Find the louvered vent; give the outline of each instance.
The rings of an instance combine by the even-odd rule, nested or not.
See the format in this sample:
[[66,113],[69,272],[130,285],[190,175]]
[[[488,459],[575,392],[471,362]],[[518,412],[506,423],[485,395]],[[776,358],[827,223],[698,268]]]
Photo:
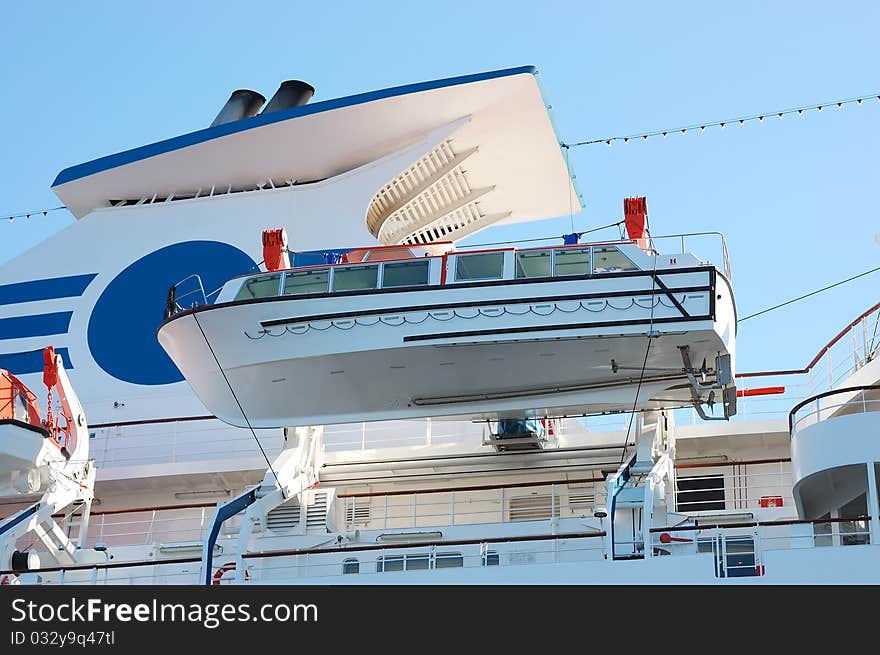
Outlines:
[[371,507],[368,505],[348,504],[345,509],[345,517],[346,525],[350,526],[359,525],[367,525],[371,519]]
[[569,508],[575,513],[589,512],[594,508],[595,500],[595,495],[593,491],[583,491],[579,490],[570,492],[568,498]]
[[298,526],[300,522],[300,506],[296,498],[292,498],[285,503],[271,510],[267,515],[267,527],[269,530],[280,531],[289,530]]
[[314,494],[313,501],[307,508],[306,527],[308,533],[321,533],[326,531],[327,501],[327,492],[319,492]]
[[478,206],[479,199],[492,191],[494,187],[473,189],[461,164],[478,150],[474,148],[455,154],[448,140],[441,144],[380,190],[374,198],[367,212],[367,227],[384,245],[407,244],[418,244],[459,239],[510,214],[510,212],[485,215]]
[[509,520],[514,521],[544,519],[551,518],[551,510],[553,516],[559,516],[559,499],[557,498],[555,504],[550,494],[535,495],[511,498],[509,502]]

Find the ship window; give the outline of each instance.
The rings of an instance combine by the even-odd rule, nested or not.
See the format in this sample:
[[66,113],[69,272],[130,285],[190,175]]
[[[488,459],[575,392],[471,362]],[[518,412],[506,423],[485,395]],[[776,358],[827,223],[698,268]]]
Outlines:
[[498,552],[489,550],[483,556],[483,566],[496,566],[500,564],[500,558]]
[[555,275],[559,276],[574,275],[584,275],[589,273],[589,248],[568,248],[558,250],[555,254]]
[[435,555],[433,567],[431,565],[429,554],[423,553],[405,555],[381,556],[376,559],[376,572],[382,572],[424,570],[432,568],[463,568],[463,557],[461,553],[439,553]]
[[384,263],[382,288],[405,286],[428,285],[429,262],[426,258],[422,260],[391,263]]
[[448,568],[459,568],[463,567],[463,557],[461,553],[438,553],[435,557],[435,569]]
[[593,259],[594,271],[598,273],[622,271],[637,270],[637,267],[615,247],[602,246],[604,247],[593,247]]
[[284,295],[314,293],[327,293],[329,286],[329,269],[325,268],[319,269],[296,271],[286,273],[284,283]]
[[278,296],[279,288],[280,273],[273,274],[257,276],[246,279],[243,283],[234,300],[245,300]]
[[482,280],[501,279],[503,275],[504,252],[499,252],[458,255],[456,259],[456,281],[471,280]]
[[355,558],[348,558],[343,561],[343,574],[355,574],[359,573],[359,561]]
[[677,477],[676,510],[682,512],[706,510],[725,510],[724,478],[723,474],[692,477]]
[[377,285],[378,273],[378,265],[370,265],[366,266],[360,266],[338,267],[334,269],[333,278],[333,291],[345,291],[369,289],[375,289]]
[[535,251],[518,252],[516,256],[516,278],[550,277],[551,273],[551,250],[539,250]]

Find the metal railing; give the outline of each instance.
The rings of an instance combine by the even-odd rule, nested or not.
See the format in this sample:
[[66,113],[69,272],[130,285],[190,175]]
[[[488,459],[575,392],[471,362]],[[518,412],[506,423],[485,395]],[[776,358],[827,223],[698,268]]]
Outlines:
[[[351,575],[403,573],[416,570],[430,570],[570,562],[603,560],[605,532],[590,534],[541,535],[453,541],[434,543],[352,547],[327,551],[288,551],[245,554],[247,582],[266,582],[295,578]],[[383,582],[393,583],[393,575]]]
[[591,479],[572,484],[577,488],[569,488],[567,484],[534,483],[467,490],[425,490],[407,493],[348,495],[339,494],[341,516],[338,524],[344,525],[344,531],[382,529],[394,529],[498,523],[506,523],[557,518],[592,516],[598,498],[601,505],[603,495],[601,479]]
[[789,507],[794,513],[794,503],[792,493],[792,481],[790,461],[783,459],[766,461],[722,462],[709,464],[676,466],[675,487],[675,504],[677,512],[684,513],[726,510],[759,509],[773,507]]
[[880,385],[868,385],[864,386],[841,388],[816,395],[801,402],[793,408],[789,414],[789,429],[790,433],[793,439],[797,431],[832,417],[853,414],[861,414],[873,412],[880,412]]

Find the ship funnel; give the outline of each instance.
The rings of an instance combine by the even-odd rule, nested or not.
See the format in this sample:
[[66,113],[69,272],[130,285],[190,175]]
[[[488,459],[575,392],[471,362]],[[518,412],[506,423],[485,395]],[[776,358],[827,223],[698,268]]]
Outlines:
[[211,127],[238,120],[256,115],[262,105],[265,101],[265,97],[258,92],[246,89],[240,89],[234,91],[210,126]]
[[283,82],[264,108],[262,114],[270,113],[304,105],[308,102],[316,90],[308,83],[298,80],[288,80]]

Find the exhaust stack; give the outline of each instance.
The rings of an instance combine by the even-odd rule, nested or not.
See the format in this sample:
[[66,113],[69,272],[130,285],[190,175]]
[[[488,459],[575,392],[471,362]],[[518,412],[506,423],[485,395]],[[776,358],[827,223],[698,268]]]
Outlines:
[[265,114],[292,108],[304,105],[310,100],[316,90],[308,83],[298,80],[288,80],[283,82],[264,108],[261,114]]
[[256,115],[260,108],[265,102],[265,97],[258,92],[247,89],[240,89],[234,91],[210,126],[211,127],[235,121]]

